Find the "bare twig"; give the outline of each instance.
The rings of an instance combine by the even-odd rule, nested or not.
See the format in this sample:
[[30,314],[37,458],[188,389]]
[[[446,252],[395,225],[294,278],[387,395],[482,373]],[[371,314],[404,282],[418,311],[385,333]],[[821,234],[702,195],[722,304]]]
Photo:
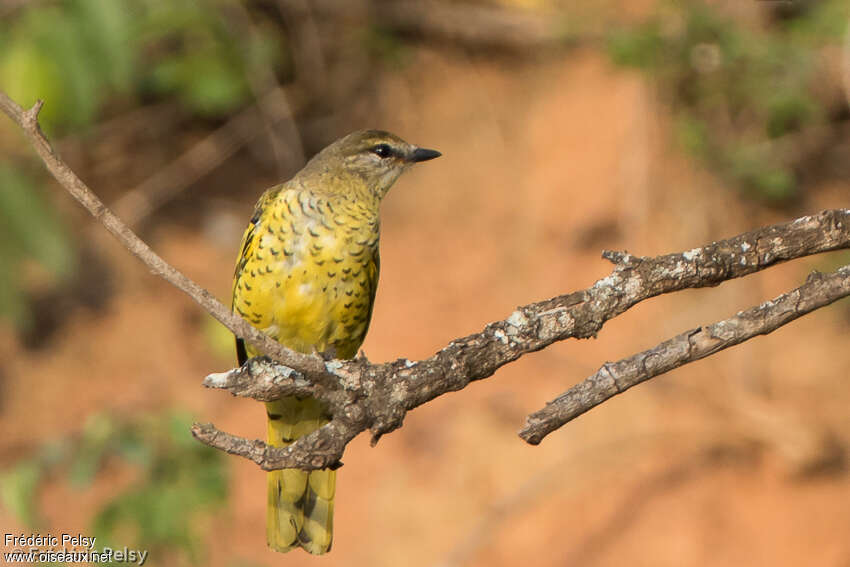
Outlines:
[[242,337],[252,345],[280,361],[298,368],[309,375],[326,374],[323,361],[317,357],[294,352],[267,337],[225,306],[204,289],[167,263],[136,235],[114,214],[97,197],[61,159],[55,152],[41,130],[37,120],[44,101],[38,101],[30,110],[24,110],[4,93],[0,91],[0,110],[12,119],[22,130],[50,172],[62,186],[135,256],[148,266],[153,273],[161,277],[188,295],[236,335]]
[[[266,400],[292,394],[313,396],[325,402],[332,417],[330,422],[286,448],[273,448],[218,431],[210,424],[194,426],[194,436],[209,445],[250,459],[266,469],[294,468],[315,469],[338,466],[346,444],[362,431],[370,430],[374,443],[383,435],[400,427],[407,412],[441,395],[493,375],[500,367],[559,340],[594,337],[606,322],[647,298],[684,289],[714,286],[788,260],[822,252],[850,247],[850,210],[832,210],[763,228],[685,252],[649,258],[608,251],[602,255],[616,264],[611,274],[587,289],[520,307],[505,319],[487,325],[482,332],[454,340],[430,358],[416,362],[403,359],[374,365],[364,357],[346,361],[324,361],[317,357],[296,353],[275,343],[228,310],[209,293],[163,261],[102,204],[53,151],[38,127],[37,117],[41,104],[26,112],[0,92],[0,108],[22,128],[53,175],[135,255],[159,275],[188,294],[229,329],[284,364],[284,368],[264,357],[251,359],[243,369],[209,376],[204,385],[229,390],[232,394]],[[850,293],[850,266],[829,275],[815,275],[798,289],[720,323],[680,335],[651,350],[618,363],[607,364],[595,375],[530,418],[522,437],[534,444],[555,428],[636,383],[774,329]]]
[[249,440],[218,430],[211,424],[193,424],[192,435],[201,442],[231,454],[242,456],[252,461],[265,470],[272,470],[286,468],[296,468],[304,470],[336,468],[342,465],[340,458],[346,445],[359,433],[352,428],[342,425],[340,421],[335,419],[323,427],[300,439],[298,444],[310,446],[310,451],[299,450],[294,444],[282,449],[272,447],[259,440]]

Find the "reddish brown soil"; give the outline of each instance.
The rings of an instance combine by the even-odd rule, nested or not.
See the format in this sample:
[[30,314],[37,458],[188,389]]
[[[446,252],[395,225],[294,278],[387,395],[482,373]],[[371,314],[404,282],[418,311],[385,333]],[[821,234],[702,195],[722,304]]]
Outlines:
[[[335,545],[322,565],[417,566],[445,565],[850,566],[850,478],[844,469],[808,475],[807,471],[832,460],[850,441],[850,360],[846,304],[834,305],[781,330],[636,388],[563,428],[537,447],[526,446],[516,435],[525,415],[607,362],[643,349],[682,331],[721,318],[799,285],[812,268],[828,269],[828,258],[790,264],[722,287],[654,299],[608,324],[596,340],[560,344],[506,367],[493,378],[416,410],[373,450],[364,437],[350,445],[339,477]],[[374,126],[393,130],[412,141],[440,149],[445,157],[417,168],[396,186],[384,206],[381,283],[371,331],[364,347],[371,360],[426,357],[449,341],[508,315],[516,306],[589,285],[611,269],[599,256],[604,247],[651,255],[684,249],[795,215],[846,204],[847,183],[818,187],[801,210],[770,214],[746,203],[683,155],[670,140],[667,115],[643,77],[612,68],[601,56],[586,52],[532,64],[477,62],[425,51],[404,71],[385,78],[376,90]],[[258,404],[199,387],[204,374],[229,368],[233,360],[210,348],[197,307],[104,238],[103,246],[119,272],[118,293],[105,314],[76,313],[47,350],[23,356],[9,336],[0,341],[5,377],[0,449],[6,464],[54,434],[78,431],[87,415],[106,410],[127,416],[164,408],[189,408],[198,419],[247,436],[262,436],[264,414]],[[210,565],[309,565],[318,560],[299,552],[282,557],[265,550],[263,474],[251,464],[232,457],[232,493],[228,507],[209,529]],[[227,298],[239,229],[263,183],[243,188],[232,210],[233,232],[218,228],[214,238],[175,223],[160,224],[150,238],[165,257],[222,298]],[[84,531],[94,506],[131,479],[127,470],[109,470],[83,495],[62,484],[48,486],[41,497],[52,531]],[[0,532],[22,529],[6,511],[0,511]],[[151,558],[150,565],[171,565],[167,558]]]

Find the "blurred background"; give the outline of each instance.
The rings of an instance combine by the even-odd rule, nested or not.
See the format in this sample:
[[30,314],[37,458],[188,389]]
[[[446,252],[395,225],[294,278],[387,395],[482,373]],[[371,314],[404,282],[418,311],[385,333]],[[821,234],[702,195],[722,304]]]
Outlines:
[[[262,190],[290,176],[324,145],[355,128],[382,127],[445,155],[405,175],[384,204],[381,284],[365,352],[374,361],[427,357],[456,337],[475,332],[521,305],[589,286],[611,270],[599,253],[608,247],[646,256],[678,251],[827,208],[846,207],[850,196],[849,11],[846,0],[733,1],[401,0],[0,0],[0,88],[24,106],[44,98],[42,125],[67,163],[160,254],[227,303],[240,235]],[[653,380],[605,404],[530,448],[515,435],[525,416],[608,361],[635,353],[685,330],[723,318],[798,286],[812,269],[829,271],[850,261],[842,252],[797,261],[723,286],[651,299],[608,324],[596,340],[565,342],[519,360],[489,379],[416,410],[373,450],[362,437],[350,445],[338,480],[335,546],[323,565],[416,566],[801,565],[850,566],[850,348],[850,302],[838,302],[776,332]],[[209,450],[189,437],[193,419],[248,437],[264,436],[264,411],[256,402],[201,388],[202,376],[235,365],[231,335],[182,294],[147,272],[50,179],[17,129],[4,116],[0,128],[0,532],[84,533],[105,544],[150,549],[149,565],[245,567],[313,564],[319,560],[298,551],[282,557],[265,549],[265,475],[253,464]]]

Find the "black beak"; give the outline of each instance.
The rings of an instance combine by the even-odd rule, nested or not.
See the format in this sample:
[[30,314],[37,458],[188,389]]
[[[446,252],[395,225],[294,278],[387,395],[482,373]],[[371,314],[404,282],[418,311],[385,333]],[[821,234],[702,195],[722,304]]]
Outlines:
[[409,157],[408,161],[415,163],[430,160],[441,156],[442,155],[439,151],[428,149],[420,148],[416,148]]

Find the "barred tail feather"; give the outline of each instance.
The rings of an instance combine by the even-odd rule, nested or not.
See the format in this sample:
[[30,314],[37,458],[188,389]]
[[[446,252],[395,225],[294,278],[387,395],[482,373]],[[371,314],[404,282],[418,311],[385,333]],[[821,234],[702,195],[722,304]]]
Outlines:
[[[295,469],[268,472],[267,539],[269,547],[282,553],[299,546],[313,554],[324,554],[330,550],[332,542],[333,504],[335,489],[336,472],[328,470],[312,471],[308,472]],[[266,404],[268,416],[268,444],[278,447],[285,447],[295,440],[315,430],[327,421],[320,403],[313,399],[286,398]]]

